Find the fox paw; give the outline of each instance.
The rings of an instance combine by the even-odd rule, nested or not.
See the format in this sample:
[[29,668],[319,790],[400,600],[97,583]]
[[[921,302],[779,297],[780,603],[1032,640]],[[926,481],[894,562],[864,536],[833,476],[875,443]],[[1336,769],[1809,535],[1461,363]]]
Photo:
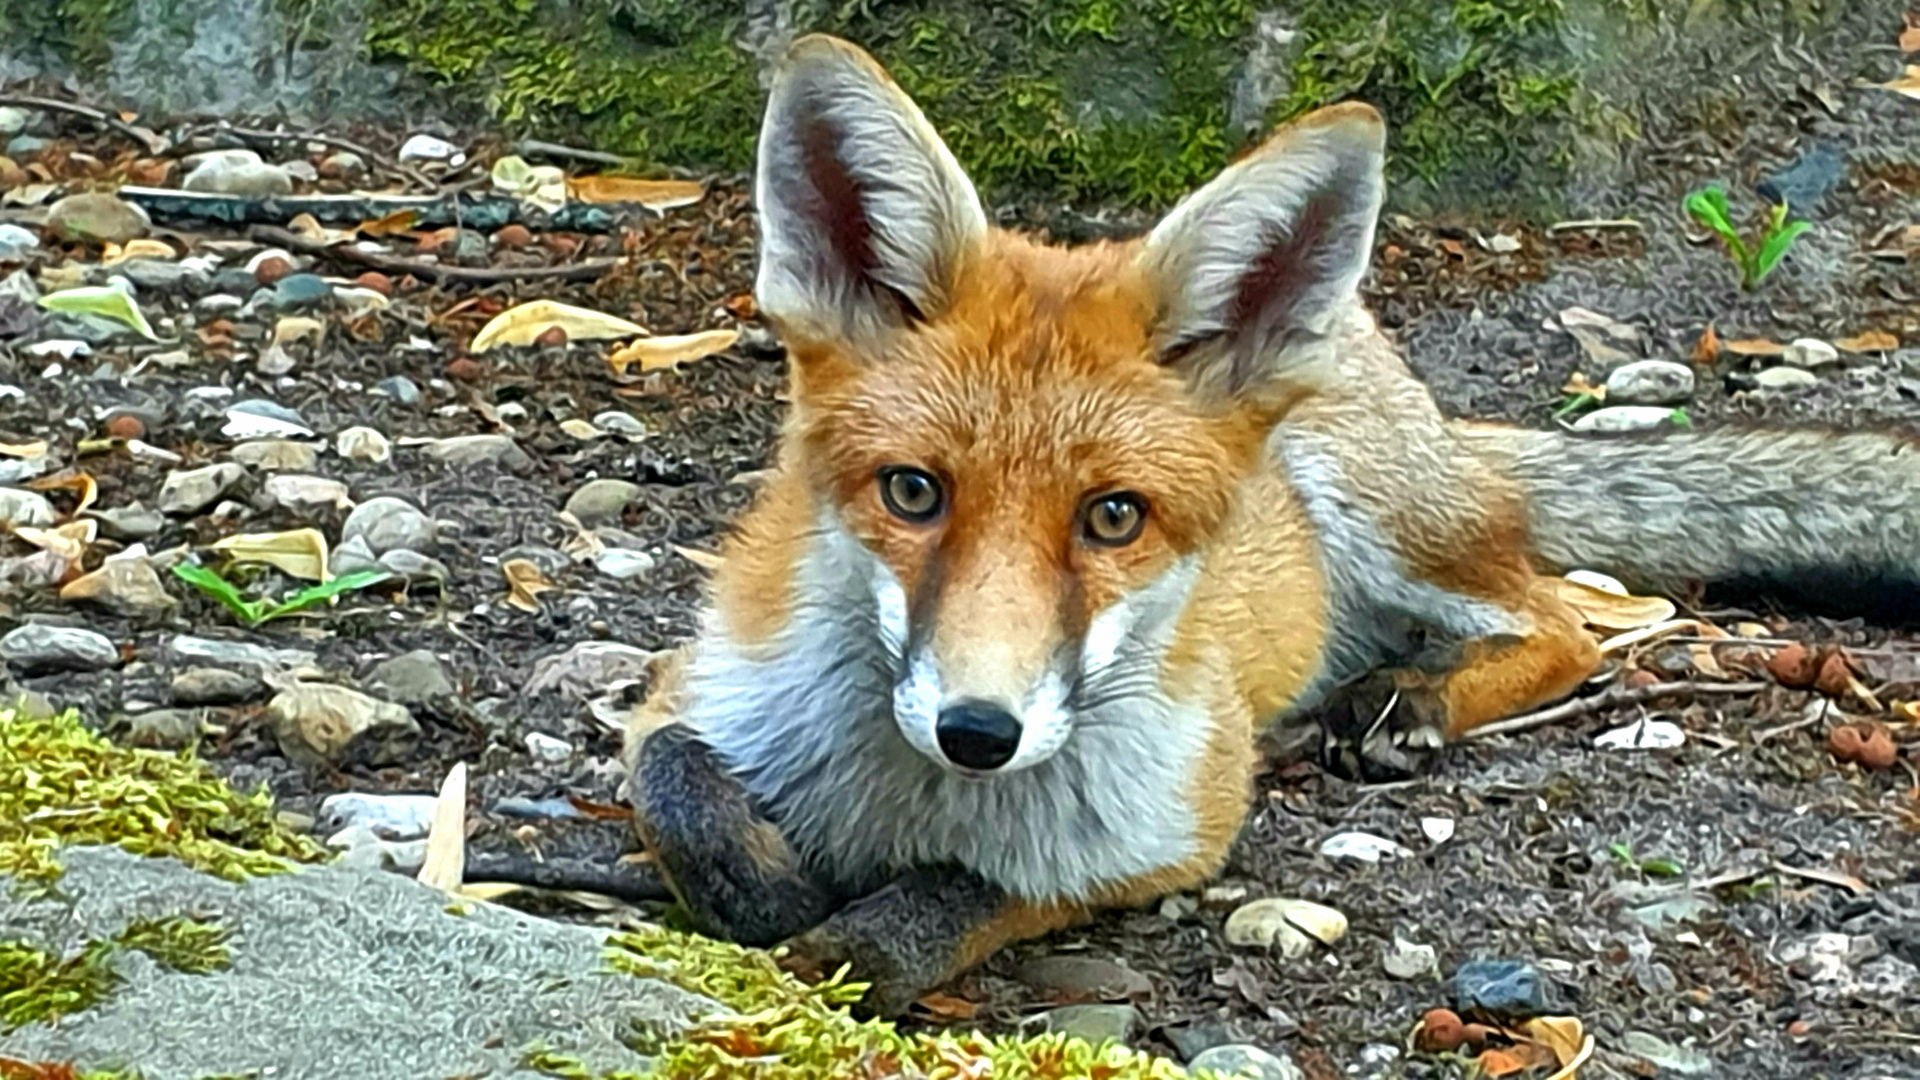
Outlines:
[[911,959],[889,943],[846,932],[844,928],[822,925],[789,940],[780,964],[785,970],[806,982],[817,983],[830,977],[844,967],[849,968],[848,980],[870,985],[862,999],[851,1007],[854,1013],[866,1017],[889,1019],[902,1015],[938,978],[934,974],[913,971]]

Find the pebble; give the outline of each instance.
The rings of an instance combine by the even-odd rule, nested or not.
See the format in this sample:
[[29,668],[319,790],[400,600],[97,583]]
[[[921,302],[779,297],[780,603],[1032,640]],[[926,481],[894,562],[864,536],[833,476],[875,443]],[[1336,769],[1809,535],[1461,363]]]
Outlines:
[[125,440],[142,438],[146,433],[146,426],[139,417],[128,413],[122,413],[108,419],[103,429],[110,438]]
[[284,648],[276,649],[253,644],[181,635],[169,640],[166,650],[168,660],[173,666],[224,665],[258,669],[282,670],[314,664],[317,656],[310,651]]
[[230,452],[234,461],[249,468],[270,472],[300,472],[312,470],[316,466],[318,458],[317,450],[312,444],[282,439],[264,439],[240,443]]
[[1412,855],[1408,848],[1390,839],[1366,832],[1352,831],[1329,836],[1319,847],[1319,855],[1331,859],[1347,858],[1365,862],[1378,862],[1386,858],[1397,858]]
[[364,175],[368,169],[364,160],[359,154],[343,150],[335,153],[322,160],[317,170],[320,175],[332,178],[351,179]]
[[1662,406],[1634,405],[1616,405],[1600,408],[1581,417],[1573,425],[1574,432],[1614,434],[1649,431],[1670,425],[1673,421],[1673,409]]
[[333,298],[333,287],[318,275],[306,273],[289,274],[274,284],[272,302],[278,310],[298,310],[316,308]]
[[269,400],[261,399],[247,399],[225,407],[227,422],[221,431],[224,436],[237,439],[247,439],[268,437],[295,438],[311,436],[315,433],[297,411]]
[[1786,365],[1780,365],[1765,369],[1754,374],[1753,381],[1758,388],[1764,390],[1781,390],[1802,388],[1817,385],[1821,382],[1818,376],[1803,368]]
[[1404,980],[1418,978],[1438,971],[1437,953],[1433,946],[1408,942],[1396,935],[1392,945],[1383,953],[1383,968],[1392,977]]
[[1464,963],[1456,970],[1453,983],[1454,1009],[1463,1015],[1479,1014],[1502,1020],[1519,1020],[1542,1014],[1547,1008],[1545,983],[1538,971],[1527,962],[1508,960],[1481,960]]
[[311,767],[357,764],[375,767],[397,763],[410,755],[420,739],[421,729],[407,709],[345,687],[316,683],[301,683],[280,691],[267,706],[267,715],[282,753],[295,763]]
[[415,874],[425,864],[427,841],[424,839],[406,841],[388,841],[380,838],[370,830],[355,826],[328,838],[328,845],[344,850],[338,860],[342,866]]
[[291,373],[298,364],[293,356],[278,344],[270,344],[261,354],[255,363],[255,371],[272,379]]
[[378,557],[374,555],[365,538],[356,535],[336,546],[329,558],[329,570],[336,577],[364,571],[377,571],[382,569]]
[[572,515],[585,527],[590,529],[601,525],[615,523],[620,519],[626,506],[639,496],[642,490],[640,485],[625,480],[604,478],[589,481],[576,490],[567,500],[564,510]]
[[202,287],[211,281],[210,275],[189,264],[148,259],[133,259],[119,265],[116,270],[141,290],[153,292],[173,292],[189,287]]
[[391,455],[391,443],[384,434],[370,427],[356,426],[342,431],[336,438],[336,451],[342,458],[380,463],[387,461]]
[[341,538],[343,544],[359,538],[366,546],[372,556],[378,556],[397,549],[431,552],[436,544],[436,529],[432,519],[403,499],[391,496],[380,496],[362,503],[351,512],[342,527]]
[[506,225],[493,235],[493,242],[501,248],[514,249],[524,248],[532,242],[531,232],[523,225],[515,223]]
[[607,548],[594,557],[595,567],[602,573],[619,580],[628,580],[642,576],[652,571],[656,561],[647,553],[625,548]]
[[389,794],[346,792],[329,795],[321,802],[320,826],[330,832],[360,826],[387,840],[409,840],[423,838],[429,834],[437,801],[436,795],[418,794]]
[[516,796],[502,799],[493,805],[492,812],[497,815],[525,820],[557,820],[580,819],[585,816],[574,804],[564,798],[534,799]]
[[399,549],[384,553],[377,560],[378,567],[411,584],[432,583],[444,589],[451,579],[451,570],[443,563],[430,557],[408,549]]
[[24,262],[41,246],[38,237],[30,231],[13,224],[0,224],[0,262]]
[[148,558],[123,556],[107,560],[97,569],[66,584],[58,593],[63,601],[86,601],[123,616],[162,612],[174,606],[175,601],[167,592]]
[[245,468],[233,462],[225,462],[194,469],[170,473],[163,484],[157,500],[159,509],[163,514],[189,516],[196,514],[215,503],[246,476]]
[[402,405],[411,406],[419,404],[423,396],[421,389],[413,380],[403,375],[395,375],[382,380],[375,387],[376,391],[393,399]]
[[98,671],[112,667],[120,661],[119,651],[111,640],[96,632],[84,629],[52,626],[41,624],[25,624],[0,637],[0,655],[9,667],[24,675],[31,675],[67,671]]
[[526,733],[525,743],[531,756],[540,761],[555,764],[566,761],[574,751],[572,745],[566,741],[542,732],[535,731]]
[[44,150],[50,145],[47,140],[30,134],[19,134],[10,139],[6,145],[6,155],[12,158],[21,159],[30,157]]
[[32,115],[27,110],[13,106],[0,106],[0,137],[13,137],[25,131],[32,121]]
[[265,162],[252,150],[235,149],[214,152],[204,156],[180,183],[182,190],[256,199],[291,194],[293,190],[292,176],[285,168]]
[[487,463],[494,463],[515,470],[531,467],[532,460],[509,435],[497,434],[478,434],[432,440],[422,445],[422,453],[430,459],[452,466],[471,466]]
[[1594,744],[1597,748],[1613,750],[1670,749],[1684,745],[1687,739],[1684,730],[1671,721],[1648,718],[1641,718],[1626,725],[1609,730],[1595,737]]
[[1799,338],[1788,344],[1781,357],[1783,363],[1791,366],[1813,369],[1838,363],[1840,358],[1838,351],[1834,346],[1822,340],[1810,338]]
[[1147,977],[1117,962],[1086,956],[1058,955],[1038,958],[1022,964],[1014,974],[1018,980],[1045,995],[1059,995],[1051,1000],[1098,1001],[1115,1001],[1146,998],[1152,994],[1153,986]]
[[609,410],[596,415],[591,422],[593,426],[603,432],[634,438],[644,437],[650,432],[641,420],[626,412],[617,410]]
[[1132,1031],[1136,1020],[1136,1009],[1130,1004],[1081,1004],[1052,1009],[1031,1018],[1027,1026],[1038,1026],[1046,1031],[1080,1038],[1095,1044],[1110,1041],[1124,1043]]
[[388,276],[377,271],[367,271],[355,278],[355,283],[358,287],[375,293],[383,297],[389,298],[393,296],[394,287],[391,280]]
[[1188,1062],[1189,1071],[1211,1071],[1225,1080],[1232,1078],[1243,1080],[1305,1080],[1305,1074],[1289,1057],[1272,1053],[1255,1046],[1244,1044],[1231,1044],[1212,1048],[1198,1055]]
[[151,220],[142,208],[105,193],[81,193],[62,198],[47,211],[46,227],[53,236],[64,241],[98,244],[114,243],[122,245],[147,234]]
[[370,671],[366,680],[368,687],[385,699],[412,708],[435,705],[456,697],[457,689],[440,657],[429,650],[419,649],[395,656],[381,662]]
[[294,272],[294,268],[289,258],[276,252],[256,258],[251,265],[252,283],[265,286],[274,285]]
[[1846,167],[1844,150],[1832,143],[1818,142],[1810,145],[1795,162],[1765,178],[1755,186],[1756,192],[1770,202],[1778,203],[1784,200],[1795,217],[1811,217],[1816,214],[1825,198],[1845,176]]
[[198,712],[191,709],[155,709],[127,716],[121,723],[123,730],[120,740],[126,744],[137,748],[161,750],[177,750],[188,746],[201,734],[202,726]]
[[51,502],[37,492],[13,488],[0,488],[0,523],[12,528],[23,526],[39,528],[49,527],[55,522],[56,512]]
[[272,504],[299,513],[325,508],[345,509],[353,505],[346,485],[338,481],[318,476],[298,474],[280,474],[268,478],[263,485],[263,493]]
[[1250,902],[1236,909],[1226,921],[1222,934],[1229,944],[1240,947],[1277,947],[1284,957],[1293,958],[1311,951],[1315,939],[1330,946],[1345,936],[1349,925],[1346,917],[1335,909],[1306,900],[1286,898],[1265,898]]
[[164,516],[141,503],[135,502],[123,507],[91,510],[89,515],[100,522],[100,532],[110,539],[128,543],[144,541],[159,533],[166,525]]
[[1612,372],[1606,380],[1606,400],[1617,405],[1678,405],[1690,399],[1695,389],[1695,377],[1691,368],[1686,365],[1664,360],[1643,360],[1624,365]]
[[237,704],[252,700],[264,692],[265,684],[253,675],[221,668],[195,667],[183,671],[174,677],[170,684],[169,691],[172,702],[177,705],[218,705]]
[[1683,1075],[1711,1075],[1717,1065],[1713,1058],[1697,1049],[1678,1046],[1650,1033],[1629,1030],[1620,1044],[1619,1050],[1657,1066],[1662,1070]]
[[447,141],[431,135],[421,133],[409,137],[399,150],[398,158],[402,161],[445,161],[458,164],[455,159],[464,157],[463,151]]

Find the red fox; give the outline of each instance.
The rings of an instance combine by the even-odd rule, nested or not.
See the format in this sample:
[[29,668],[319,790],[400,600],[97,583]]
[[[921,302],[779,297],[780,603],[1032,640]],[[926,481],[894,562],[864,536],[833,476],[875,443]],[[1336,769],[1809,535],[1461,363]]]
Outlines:
[[1006,944],[1199,884],[1218,870],[1246,815],[1262,729],[1298,718],[1370,671],[1392,671],[1419,724],[1438,740],[1567,694],[1597,669],[1596,644],[1546,575],[1589,566],[1643,588],[1819,572],[1909,589],[1920,579],[1920,440],[1886,433],[1729,432],[1599,441],[1445,418],[1358,300],[1383,192],[1384,123],[1368,105],[1338,104],[1300,118],[1184,200],[1140,240],[1061,249],[991,227],[970,179],[911,100],[856,46],[815,35],[794,43],[775,76],[758,148],[759,305],[789,348],[792,403],[771,478],[729,538],[699,634],[671,664],[629,732],[630,796],[640,837],[702,930],[753,945],[787,943],[796,969],[852,968],[872,1012],[889,1015]]

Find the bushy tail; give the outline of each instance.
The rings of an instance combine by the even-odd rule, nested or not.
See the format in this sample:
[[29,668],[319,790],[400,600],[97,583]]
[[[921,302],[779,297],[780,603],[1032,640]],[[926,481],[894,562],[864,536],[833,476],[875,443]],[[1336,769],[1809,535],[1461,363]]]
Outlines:
[[1462,423],[1458,429],[1467,444],[1524,487],[1536,559],[1555,572],[1582,567],[1607,572],[1637,590],[1670,592],[1698,582],[1749,595],[1757,591],[1823,613],[1920,624],[1920,436],[1870,432],[1731,430],[1582,438],[1551,432]]

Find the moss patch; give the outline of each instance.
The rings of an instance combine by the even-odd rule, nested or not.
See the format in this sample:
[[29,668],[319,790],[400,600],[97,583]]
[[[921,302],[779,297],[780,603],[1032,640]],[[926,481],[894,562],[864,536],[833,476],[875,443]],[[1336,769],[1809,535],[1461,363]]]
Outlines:
[[292,861],[319,862],[331,857],[319,844],[280,825],[264,787],[250,796],[236,793],[193,756],[119,747],[85,728],[75,714],[35,719],[7,709],[0,712],[0,872],[19,879],[47,881],[58,876],[57,849],[64,845],[116,845],[139,855],[170,855],[193,867],[231,881],[286,870]]
[[111,940],[87,942],[71,956],[56,957],[23,942],[0,942],[0,1033],[84,1010],[111,992],[118,982],[110,964],[118,953],[129,950],[144,952],[164,967],[190,974],[206,974],[228,967],[227,931],[213,923],[187,918],[135,920]]

